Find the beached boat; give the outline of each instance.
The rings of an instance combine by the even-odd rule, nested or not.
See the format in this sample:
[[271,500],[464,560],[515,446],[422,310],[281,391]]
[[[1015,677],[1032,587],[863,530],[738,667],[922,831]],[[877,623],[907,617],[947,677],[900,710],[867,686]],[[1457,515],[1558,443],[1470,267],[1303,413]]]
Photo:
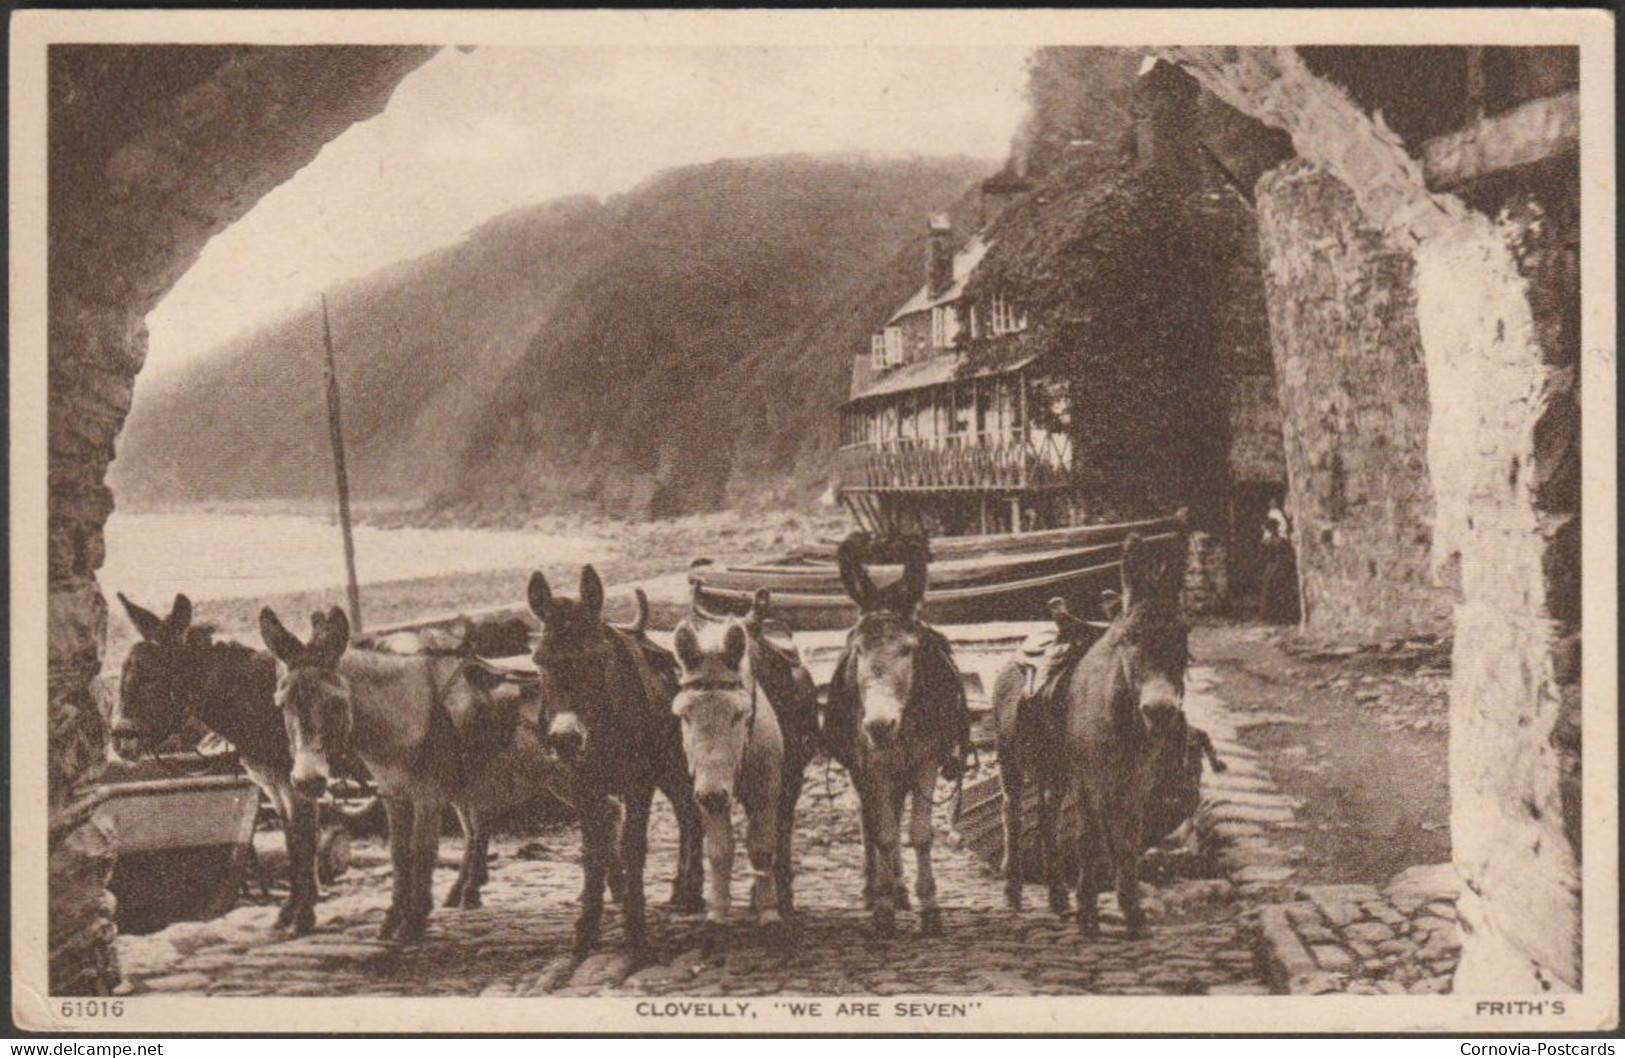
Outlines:
[[[1130,531],[1150,542],[1174,541],[1180,520],[1174,518],[989,537],[939,538],[929,542],[933,558],[923,612],[924,619],[940,624],[1031,620],[1043,616],[1048,600],[1062,596],[1077,614],[1096,615],[1102,589],[1116,587],[1122,543]],[[856,607],[847,599],[834,561],[803,552],[797,559],[771,563],[718,566],[700,563],[689,571],[689,584],[697,585],[702,603],[719,612],[744,614],[756,590],[770,591],[774,614],[795,630],[847,628],[856,620]],[[868,567],[877,585],[901,576],[901,566],[879,564]]]
[[119,929],[133,933],[146,932],[180,919],[210,919],[233,906],[250,861],[253,831],[259,806],[259,788],[237,769],[234,758],[207,760],[189,755],[111,764],[98,789],[96,812],[118,834],[118,853],[110,888],[116,897]]

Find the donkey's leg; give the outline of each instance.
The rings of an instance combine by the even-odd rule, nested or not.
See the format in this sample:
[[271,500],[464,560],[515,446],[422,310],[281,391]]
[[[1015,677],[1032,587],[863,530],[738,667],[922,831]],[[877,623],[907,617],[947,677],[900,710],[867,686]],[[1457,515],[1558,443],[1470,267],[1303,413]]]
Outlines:
[[487,865],[490,837],[489,825],[483,813],[476,809],[459,805],[456,809],[465,837],[465,846],[458,876],[448,895],[445,906],[471,910],[481,907],[480,890],[487,878]]
[[287,924],[296,937],[308,933],[315,927],[315,907],[319,893],[317,873],[318,829],[318,810],[315,801],[290,790],[290,816],[286,822],[289,859],[291,918]]
[[1063,918],[1070,911],[1070,896],[1065,874],[1065,861],[1058,844],[1058,822],[1064,791],[1060,785],[1039,775],[1039,833],[1044,872],[1048,887],[1050,910]]
[[679,761],[676,767],[668,770],[659,787],[672,806],[679,830],[678,863],[668,907],[681,912],[695,912],[704,910],[704,824],[686,772],[686,762]]
[[[283,826],[289,862],[289,895],[281,906],[273,928],[281,930],[291,927],[296,917],[300,896],[299,875],[296,866],[299,862],[299,837],[296,832],[293,805],[294,790],[285,776],[271,776],[250,768],[248,773],[270,799]],[[262,871],[261,886],[265,885]]]
[[731,906],[731,874],[735,851],[731,817],[731,810],[717,811],[702,809],[704,825],[704,849],[708,876],[706,921],[709,926],[720,926],[727,922]]
[[778,910],[783,915],[788,916],[794,913],[793,875],[793,840],[797,807],[803,786],[806,758],[791,759],[781,773],[781,785],[776,812],[777,839],[774,860],[774,869]]
[[999,749],[999,774],[1003,798],[1002,813],[1004,848],[1002,867],[1005,879],[1005,897],[1010,910],[1021,911],[1023,903],[1023,887],[1020,844],[1022,829],[1022,802],[1024,794],[1024,777],[1013,745],[1007,747],[1001,742]]
[[444,906],[450,908],[461,908],[464,894],[470,886],[475,839],[475,823],[468,808],[460,804],[454,804],[454,809],[457,815],[464,837],[464,850],[457,876],[449,891]]
[[1146,930],[1139,889],[1139,874],[1141,854],[1141,822],[1137,808],[1129,804],[1121,804],[1113,811],[1111,819],[1103,827],[1115,878],[1115,889],[1127,936],[1134,939],[1145,935]]
[[780,819],[782,806],[780,782],[781,767],[769,768],[759,790],[743,790],[741,796],[747,816],[746,846],[752,872],[751,907],[760,925],[773,926],[780,923],[778,881],[775,869],[781,834]]
[[899,838],[900,820],[896,801],[886,777],[873,772],[868,777],[867,789],[861,797],[869,805],[870,841],[873,851],[874,882],[873,886],[872,925],[875,933],[885,936],[895,931],[896,892],[898,888],[897,865],[899,861]]
[[388,821],[392,874],[392,896],[380,932],[382,939],[394,939],[400,930],[407,905],[412,873],[412,835],[414,815],[412,802],[408,798],[386,797],[384,801]]
[[891,851],[891,874],[894,902],[898,909],[905,910],[910,909],[910,900],[903,870],[901,833],[904,823],[906,802],[912,785],[911,778],[906,773],[893,776],[890,800],[885,807],[890,810],[892,818],[896,820],[896,830],[899,836]]
[[916,892],[920,905],[920,927],[923,934],[934,936],[943,932],[941,911],[937,903],[937,891],[932,862],[932,850],[934,838],[933,813],[933,797],[939,765],[934,759],[918,767],[914,777],[911,801],[910,835],[916,858]]
[[435,797],[426,797],[416,802],[413,811],[413,824],[411,834],[412,884],[409,909],[404,915],[399,935],[403,941],[416,941],[424,935],[433,904],[432,893],[432,877],[438,856],[439,833],[444,803]]
[[1086,789],[1076,790],[1078,821],[1076,859],[1078,870],[1077,893],[1077,922],[1080,932],[1088,936],[1097,936],[1099,931],[1098,908],[1098,895],[1102,888],[1101,873],[1103,854],[1098,813]]
[[584,880],[581,898],[582,908],[576,923],[574,951],[577,957],[585,957],[596,942],[600,931],[608,866],[614,851],[610,846],[613,828],[608,815],[611,809],[602,793],[594,793],[589,796],[578,796],[577,803],[580,807],[582,834],[582,857]]
[[621,859],[625,873],[623,907],[623,916],[630,952],[635,965],[641,965],[647,956],[647,931],[644,876],[647,853],[648,830],[654,787],[650,785],[634,791],[626,799],[621,838]]

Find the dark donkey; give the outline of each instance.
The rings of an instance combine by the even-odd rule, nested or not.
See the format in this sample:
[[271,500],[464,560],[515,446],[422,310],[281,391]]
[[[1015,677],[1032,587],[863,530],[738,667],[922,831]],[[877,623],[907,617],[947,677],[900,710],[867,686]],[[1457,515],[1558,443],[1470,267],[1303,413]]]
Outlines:
[[902,878],[900,832],[905,804],[912,797],[910,835],[916,858],[916,893],[920,902],[920,928],[926,934],[940,933],[942,924],[931,861],[933,793],[940,768],[963,759],[969,733],[968,712],[963,687],[946,637],[920,621],[916,613],[927,588],[927,555],[922,545],[908,549],[901,578],[883,589],[876,588],[864,567],[856,538],[847,538],[837,552],[843,584],[860,611],[832,680],[824,728],[826,749],[851,772],[860,800],[865,841],[865,898],[872,910],[874,931],[883,935],[894,931],[896,904],[908,905]]
[[[647,944],[643,872],[647,853],[647,831],[654,791],[659,788],[672,804],[679,827],[679,865],[671,904],[684,910],[703,910],[702,826],[683,752],[677,717],[672,712],[677,670],[675,659],[645,638],[616,629],[602,620],[605,588],[591,565],[582,568],[579,599],[556,598],[542,573],[533,573],[528,590],[529,607],[544,625],[534,656],[548,708],[547,738],[560,759],[570,766],[575,805],[581,819],[584,879],[581,910],[576,926],[575,953],[585,957],[599,938],[606,883],[618,867],[624,882],[621,900],[628,943],[635,961],[642,962]],[[614,847],[617,798],[625,808],[619,851]]]
[[1188,729],[1183,712],[1184,681],[1188,657],[1188,629],[1180,614],[1179,593],[1183,575],[1183,535],[1159,548],[1130,533],[1124,544],[1122,558],[1122,611],[1067,678],[1062,692],[1066,753],[1078,810],[1078,925],[1088,935],[1099,933],[1097,895],[1112,876],[1128,935],[1141,936],[1146,926],[1139,896],[1139,870],[1149,819],[1157,812],[1161,784],[1184,769]]
[[191,627],[192,605],[185,595],[176,595],[169,617],[162,619],[119,594],[119,600],[142,639],[133,646],[122,667],[119,696],[112,720],[114,746],[125,757],[155,750],[191,716],[233,745],[247,774],[263,790],[282,819],[289,857],[290,891],[275,924],[301,935],[313,929],[317,896],[317,807],[313,800],[296,790],[291,780],[293,757],[275,698],[277,667],[271,655],[240,644],[214,642],[208,627]]

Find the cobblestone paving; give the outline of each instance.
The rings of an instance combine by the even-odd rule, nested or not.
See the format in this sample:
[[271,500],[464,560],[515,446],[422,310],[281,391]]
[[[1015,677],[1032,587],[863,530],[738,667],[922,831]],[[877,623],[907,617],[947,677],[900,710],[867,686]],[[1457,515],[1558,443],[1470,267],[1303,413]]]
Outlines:
[[1267,967],[1279,990],[1297,994],[1435,994],[1449,991],[1461,947],[1455,904],[1460,885],[1450,864],[1408,868],[1380,891],[1369,885],[1310,885],[1297,890],[1297,901],[1262,908],[1260,925]]
[[[565,828],[528,841],[499,839],[482,910],[436,910],[425,941],[406,947],[376,940],[387,897],[389,868],[378,845],[363,844],[354,868],[319,905],[317,934],[290,941],[271,932],[275,907],[243,907],[211,922],[177,924],[149,936],[120,939],[127,991],[220,995],[595,995],[680,993],[685,995],[1116,994],[1248,994],[1268,991],[1255,955],[1255,929],[1235,886],[1223,879],[1171,882],[1146,894],[1153,931],[1142,941],[1123,940],[1113,896],[1102,896],[1104,936],[1089,942],[1046,911],[1008,912],[1002,905],[1002,882],[970,854],[951,845],[947,804],[938,810],[937,877],[946,930],[940,939],[920,936],[912,915],[903,914],[895,939],[871,939],[859,903],[861,860],[854,799],[836,772],[832,798],[819,765],[802,803],[797,836],[797,922],[788,938],[767,937],[743,921],[731,928],[723,946],[705,949],[699,917],[670,915],[656,906],[650,919],[654,964],[634,969],[623,954],[612,908],[598,952],[578,965],[567,957],[580,881],[577,834]],[[675,827],[662,801],[651,832],[650,899],[655,906],[668,895],[675,857]],[[451,882],[458,845],[447,839],[435,890],[442,896]],[[905,872],[912,878],[914,856],[905,848]]]

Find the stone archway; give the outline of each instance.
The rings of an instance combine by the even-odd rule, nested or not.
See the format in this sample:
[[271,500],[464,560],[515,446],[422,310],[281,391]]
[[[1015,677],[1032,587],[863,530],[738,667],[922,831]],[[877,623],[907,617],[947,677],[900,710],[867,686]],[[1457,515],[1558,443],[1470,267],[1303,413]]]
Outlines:
[[[1368,299],[1406,286],[1406,341],[1419,345],[1429,399],[1427,458],[1435,509],[1431,549],[1440,580],[1456,587],[1451,715],[1452,839],[1464,887],[1459,905],[1465,945],[1455,985],[1458,992],[1509,993],[1581,987],[1580,846],[1578,239],[1578,98],[1571,92],[1546,95],[1543,70],[1520,70],[1537,86],[1528,103],[1412,149],[1346,91],[1312,71],[1295,48],[1160,48],[1234,109],[1290,134],[1299,159],[1261,179],[1257,199],[1270,288],[1272,328],[1292,327],[1291,290],[1278,278],[1293,271],[1294,217],[1309,209],[1346,252],[1369,233],[1383,242],[1351,267]],[[1372,342],[1360,310],[1318,336],[1355,357]],[[1372,282],[1366,263],[1379,253],[1399,256],[1413,277],[1402,284]],[[1305,186],[1319,184],[1321,202],[1304,207]],[[1278,357],[1294,335],[1275,334]]]
[[109,840],[90,819],[88,792],[103,759],[106,732],[89,688],[101,665],[108,615],[95,575],[104,560],[103,526],[114,505],[105,478],[147,348],[145,317],[196,260],[206,242],[315,157],[322,146],[353,124],[381,113],[397,84],[438,49],[419,47],[263,47],[56,45],[49,50],[49,403],[48,668],[50,852],[50,981],[52,994],[105,994],[118,980],[110,902],[104,888],[112,865]]

